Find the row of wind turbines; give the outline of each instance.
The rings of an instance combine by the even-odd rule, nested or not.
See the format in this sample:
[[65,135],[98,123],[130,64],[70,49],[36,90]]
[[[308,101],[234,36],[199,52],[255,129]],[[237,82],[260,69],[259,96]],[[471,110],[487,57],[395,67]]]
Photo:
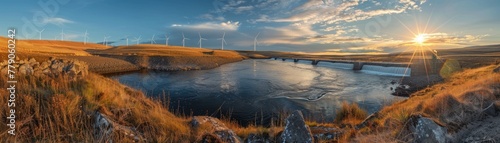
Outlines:
[[[224,45],[227,45],[225,38],[226,33],[224,32],[221,38],[216,39],[221,41],[221,50],[224,50]],[[199,37],[199,42],[198,40],[199,48],[202,48],[202,41],[207,40],[209,40],[204,38],[203,38],[200,33],[198,33]],[[88,34],[89,35],[88,31],[86,30],[84,34],[84,44],[87,44],[89,38]],[[260,34],[260,32],[255,36],[254,41],[254,51],[256,51],[256,48],[258,43],[257,39]],[[182,33],[182,46],[185,47],[185,44],[186,40],[190,40],[190,39],[185,37],[184,33]],[[106,46],[108,46],[108,39],[112,36],[104,36],[104,40],[102,44]],[[136,42],[137,46],[142,38],[142,36],[138,36],[140,37],[134,37],[133,41],[132,39],[131,41]],[[44,29],[40,30],[38,30],[39,36],[39,40],[42,40],[42,33],[46,30]],[[165,45],[168,46],[169,46],[169,42],[170,36],[166,35],[165,36],[165,41],[166,39]],[[63,41],[64,41],[64,37],[65,35],[64,30],[63,28],[60,34],[61,35],[60,40]],[[155,38],[156,34],[154,34],[151,39],[151,44],[157,44],[155,40]],[[126,36],[126,45],[129,46],[129,36]],[[56,40],[57,40],[57,36],[53,39]]]

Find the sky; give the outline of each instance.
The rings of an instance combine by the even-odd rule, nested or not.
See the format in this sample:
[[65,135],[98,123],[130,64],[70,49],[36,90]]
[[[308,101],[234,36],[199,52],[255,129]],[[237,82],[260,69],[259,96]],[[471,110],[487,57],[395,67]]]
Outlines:
[[[245,0],[150,0],[146,1],[118,0],[17,0],[7,2],[0,11],[0,29],[16,28],[18,39],[39,39],[40,33],[42,39],[60,40],[64,31],[64,40],[84,41],[86,30],[89,42],[102,43],[107,36],[108,43],[115,46],[126,45],[127,38],[130,44],[136,44],[136,39],[140,37],[139,43],[147,43],[166,44],[166,38],[169,37],[168,44],[182,46],[183,33],[186,39],[185,44],[190,47],[199,47],[200,35],[207,40],[202,40],[202,47],[216,49],[221,47],[221,38],[225,32],[225,49],[238,50],[253,50],[255,38],[257,41],[257,51],[281,51],[341,54],[374,53],[388,53],[404,51],[418,44],[437,49],[456,48],[479,45],[500,44],[500,1],[496,0]],[[424,37],[424,44],[414,41],[418,34]],[[6,36],[8,32],[2,32],[1,36]]]

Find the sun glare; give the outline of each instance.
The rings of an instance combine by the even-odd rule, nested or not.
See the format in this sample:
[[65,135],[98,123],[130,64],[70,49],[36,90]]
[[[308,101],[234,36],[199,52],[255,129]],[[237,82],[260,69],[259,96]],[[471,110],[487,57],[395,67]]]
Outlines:
[[424,34],[420,34],[418,35],[414,38],[414,42],[418,44],[424,44],[424,43],[427,39],[426,40],[426,35]]

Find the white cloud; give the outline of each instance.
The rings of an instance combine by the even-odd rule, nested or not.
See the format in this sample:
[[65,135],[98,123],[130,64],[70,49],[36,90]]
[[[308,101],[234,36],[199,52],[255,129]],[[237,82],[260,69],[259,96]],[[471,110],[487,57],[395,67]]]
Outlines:
[[72,21],[67,19],[56,17],[48,17],[50,18],[46,18],[41,21],[41,23],[46,24],[52,24],[60,26],[66,24],[75,23]]
[[203,30],[223,30],[234,31],[238,30],[238,29],[241,24],[239,22],[235,22],[230,21],[226,22],[217,23],[213,22],[209,22],[197,24],[187,25],[174,24],[170,27],[177,28],[196,29]]
[[214,20],[221,21],[225,21],[225,18],[221,16],[215,16],[211,14],[203,14],[199,16],[201,19],[212,20],[212,21]]
[[261,40],[262,43],[270,45],[273,44],[282,44],[301,45],[308,44],[308,41],[306,41],[306,37],[310,37],[318,34],[316,31],[312,30],[311,25],[305,24],[290,24],[292,25],[277,28],[275,27],[265,27],[266,35],[267,35],[265,39]]
[[[330,0],[318,1],[320,0],[313,0],[307,2],[293,10],[298,12],[290,17],[284,18],[274,19],[275,22],[298,22],[314,24],[324,23],[329,24],[334,24],[340,22],[352,22],[356,21],[365,20],[376,16],[392,14],[402,13],[409,9],[419,9],[420,4],[426,1],[424,0],[399,0],[393,8],[388,8],[382,4],[378,3],[372,3],[373,6],[377,6],[377,8],[366,10],[359,5],[365,1],[355,0],[344,1],[340,3],[336,3]],[[392,2],[388,1],[386,5],[388,5]]]

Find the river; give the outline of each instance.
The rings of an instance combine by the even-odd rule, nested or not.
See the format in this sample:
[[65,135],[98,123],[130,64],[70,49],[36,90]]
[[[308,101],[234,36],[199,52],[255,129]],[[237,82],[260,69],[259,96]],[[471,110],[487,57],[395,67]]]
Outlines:
[[336,112],[343,102],[356,103],[370,113],[377,111],[385,104],[399,98],[391,95],[391,87],[397,87],[390,81],[398,81],[401,77],[384,74],[377,74],[373,72],[354,71],[346,64],[330,64],[321,62],[315,66],[305,60],[295,63],[291,61],[271,60],[245,60],[245,61],[223,65],[215,69],[194,71],[162,72],[152,71],[129,73],[110,76],[124,84],[140,90],[152,97],[169,97],[171,111],[186,115],[196,115],[223,116],[235,120],[244,125],[251,123],[268,125],[278,119],[283,118],[284,113],[296,110],[301,110],[307,119],[322,122],[332,122]]

